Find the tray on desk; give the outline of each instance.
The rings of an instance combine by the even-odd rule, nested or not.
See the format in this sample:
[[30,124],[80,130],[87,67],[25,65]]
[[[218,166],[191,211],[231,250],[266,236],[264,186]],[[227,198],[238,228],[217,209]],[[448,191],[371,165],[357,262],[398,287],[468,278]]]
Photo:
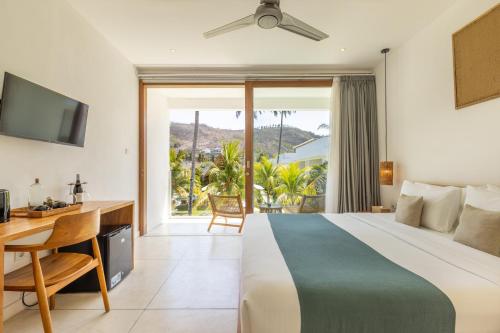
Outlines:
[[12,209],[10,215],[13,217],[42,218],[63,213],[79,210],[82,205],[80,204],[76,204],[74,205],[70,205],[66,207],[61,208],[57,208],[45,211],[37,211],[31,210],[27,207]]

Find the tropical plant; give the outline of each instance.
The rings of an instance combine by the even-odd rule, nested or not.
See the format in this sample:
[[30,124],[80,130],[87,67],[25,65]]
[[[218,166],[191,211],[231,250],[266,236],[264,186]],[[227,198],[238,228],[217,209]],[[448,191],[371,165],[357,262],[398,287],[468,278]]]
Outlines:
[[307,172],[306,182],[307,184],[304,190],[304,194],[311,195],[324,194],[326,190],[327,172],[328,162],[324,162],[313,166],[308,169]]
[[213,163],[210,161],[203,161],[196,169],[196,184],[195,191],[196,199],[194,203],[195,207],[199,210],[205,210],[208,206],[209,202],[208,197],[208,190],[210,186],[209,175],[209,170],[213,168]]
[[222,151],[220,155],[218,155],[208,168],[207,173],[209,182],[208,187],[208,192],[213,193],[227,195],[234,195],[241,194],[243,187],[244,178],[243,175],[243,168],[241,162],[242,154],[240,150],[240,141],[233,141],[222,144]]
[[194,199],[193,194],[194,194],[195,178],[195,165],[196,161],[195,157],[196,155],[198,135],[199,125],[199,111],[195,111],[195,120],[194,127],[193,142],[191,154],[191,166],[190,183],[189,192],[188,211],[188,215],[192,215],[192,208]]
[[278,167],[273,164],[266,156],[261,156],[260,161],[255,163],[254,168],[254,179],[255,183],[263,187],[263,191],[265,192],[266,196],[266,201],[269,205],[276,200],[276,189],[278,185]]
[[298,163],[290,163],[292,164],[280,166],[278,170],[280,184],[277,188],[277,193],[279,194],[278,199],[283,205],[297,205],[301,202],[301,197],[307,184],[306,181],[306,174],[305,170],[300,168]]
[[190,179],[190,175],[189,170],[183,167],[183,163],[186,157],[185,152],[181,150],[177,151],[175,149],[171,148],[169,152],[170,167],[171,175],[171,183],[173,192],[178,194],[180,196],[187,196],[189,189]]

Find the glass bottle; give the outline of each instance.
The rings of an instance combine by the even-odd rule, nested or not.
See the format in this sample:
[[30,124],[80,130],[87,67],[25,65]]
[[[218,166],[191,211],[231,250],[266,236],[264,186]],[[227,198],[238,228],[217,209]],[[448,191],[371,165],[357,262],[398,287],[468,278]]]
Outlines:
[[29,195],[29,200],[28,204],[29,208],[33,208],[38,206],[43,205],[45,197],[44,189],[42,185],[40,183],[39,178],[35,178],[35,183],[30,186]]
[[73,194],[76,195],[83,192],[83,189],[82,184],[80,180],[80,174],[76,174],[76,180],[73,189]]

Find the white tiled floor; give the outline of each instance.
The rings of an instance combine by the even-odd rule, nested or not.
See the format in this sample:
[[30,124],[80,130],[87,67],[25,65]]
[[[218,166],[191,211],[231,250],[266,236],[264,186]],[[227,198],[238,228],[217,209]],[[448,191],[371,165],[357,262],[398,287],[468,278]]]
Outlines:
[[[223,236],[165,236],[165,229],[150,233],[150,236],[137,239],[135,269],[122,283],[110,292],[110,300],[112,312],[104,314],[100,294],[61,294],[56,297],[56,310],[51,311],[55,332],[104,332],[111,333],[118,332],[207,333],[236,333],[239,284],[239,273],[241,246],[241,238],[230,231]],[[34,309],[24,311],[9,320],[5,323],[5,332],[43,332],[39,312]],[[206,229],[206,224],[202,226],[181,226],[173,229],[191,228]],[[224,232],[223,227],[214,227],[215,232]]]
[[[150,236],[161,235],[206,235],[204,236],[214,235],[229,236],[238,234],[238,228],[233,227],[213,226],[210,233],[207,232],[208,223],[210,219],[208,218],[194,218],[192,219],[182,218],[172,219],[170,223],[161,224],[147,234]],[[239,224],[241,220],[237,219],[228,219],[229,223]],[[224,223],[224,220],[220,218],[216,221]]]

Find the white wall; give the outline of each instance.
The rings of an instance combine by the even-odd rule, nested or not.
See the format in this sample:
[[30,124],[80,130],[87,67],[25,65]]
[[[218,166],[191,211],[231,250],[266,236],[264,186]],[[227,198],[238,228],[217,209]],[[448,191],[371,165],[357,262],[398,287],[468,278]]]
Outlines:
[[160,89],[148,89],[147,100],[147,199],[147,219],[148,231],[153,230],[159,223],[166,223],[170,212],[170,197],[169,166],[170,128],[169,114],[167,102],[167,97],[162,94]]
[[[11,190],[13,207],[26,206],[28,198],[28,187],[38,176],[48,192],[55,198],[62,198],[68,189],[67,183],[73,180],[76,173],[80,173],[83,179],[89,182],[87,189],[94,199],[120,199],[137,200],[138,151],[137,80],[134,67],[95,30],[64,0],[0,0],[0,85],[3,81],[3,72],[7,71],[84,102],[90,105],[85,147],[79,148],[0,136],[0,187]],[[5,304],[8,308],[4,313],[7,317],[20,309],[19,294],[6,293]],[[27,259],[18,260],[14,265],[13,253],[5,255],[6,272],[28,263]]]
[[[454,93],[452,43],[451,35],[496,4],[497,0],[458,0],[432,23],[421,31],[399,48],[391,50],[388,56],[388,69],[389,159],[396,162],[396,185],[392,187],[381,186],[384,205],[389,205],[396,202],[402,180],[408,179],[446,184],[478,184],[491,183],[500,184],[500,98],[458,110],[454,109]],[[383,134],[383,61],[376,69],[378,92],[380,131],[381,159],[384,159]]]

